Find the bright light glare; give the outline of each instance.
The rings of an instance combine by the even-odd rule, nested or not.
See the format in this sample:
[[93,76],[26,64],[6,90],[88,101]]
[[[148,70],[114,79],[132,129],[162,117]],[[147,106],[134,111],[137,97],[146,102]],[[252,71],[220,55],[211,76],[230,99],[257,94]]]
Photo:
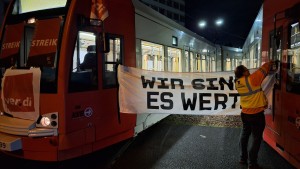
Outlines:
[[199,27],[202,28],[204,28],[206,26],[206,22],[204,21],[200,21],[199,23]]
[[217,27],[218,26],[222,25],[224,21],[222,20],[224,19],[217,19],[215,23],[216,23]]
[[36,19],[34,18],[29,18],[27,23],[30,24],[32,24],[36,22]]
[[41,122],[42,125],[46,127],[46,126],[50,125],[50,119],[47,117],[42,117]]

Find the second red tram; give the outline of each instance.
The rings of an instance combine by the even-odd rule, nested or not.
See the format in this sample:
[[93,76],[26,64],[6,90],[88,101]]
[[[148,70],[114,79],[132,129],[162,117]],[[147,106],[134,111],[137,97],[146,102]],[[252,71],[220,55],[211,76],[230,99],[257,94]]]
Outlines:
[[276,76],[276,82],[273,93],[273,112],[266,115],[266,128],[264,134],[264,140],[281,155],[297,168],[300,168],[300,106],[299,102],[300,98],[300,34],[299,30],[300,8],[300,1],[289,0],[285,1],[275,0],[265,0],[263,6],[262,48],[262,52],[265,54],[262,59],[267,59],[280,60],[281,62],[279,67],[280,71]]

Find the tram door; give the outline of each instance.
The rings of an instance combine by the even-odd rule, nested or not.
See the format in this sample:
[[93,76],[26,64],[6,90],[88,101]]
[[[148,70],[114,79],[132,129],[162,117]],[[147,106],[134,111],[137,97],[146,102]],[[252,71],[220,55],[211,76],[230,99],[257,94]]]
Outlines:
[[[279,73],[275,75],[276,79],[276,84],[275,84],[272,92],[273,98],[268,98],[273,100],[272,101],[272,105],[269,105],[268,109],[265,111],[266,123],[266,130],[265,130],[268,135],[272,140],[276,140],[276,147],[283,150],[284,144],[284,138],[282,130],[283,121],[284,117],[283,118],[284,113],[282,110],[282,98],[284,93],[282,89],[282,83],[281,81],[283,72],[279,72]],[[274,32],[270,33],[270,47],[269,49],[270,59],[275,60],[281,60],[281,39],[277,45],[273,37],[273,33]],[[282,67],[279,66],[279,69],[283,70]]]
[[[98,51],[96,46],[96,42],[97,36],[96,32],[86,31],[78,31],[77,39],[75,44],[72,62],[72,71],[70,72],[69,93],[67,105],[67,111],[71,112],[70,128],[73,130],[83,130],[84,143],[89,144],[96,140],[96,135],[95,131],[96,127],[95,117],[98,118],[100,110],[95,100],[98,98],[96,91],[98,90],[98,59],[97,55]],[[92,147],[88,147],[87,151],[92,151]],[[91,98],[89,99],[81,99],[83,98]]]
[[299,156],[300,150],[300,107],[299,101],[300,97],[300,47],[296,47],[288,50],[287,67],[287,72],[285,72],[287,75],[287,79],[285,80],[286,86],[286,93],[283,98],[282,103],[283,101],[283,105],[282,110],[285,111],[287,117],[284,118],[286,123],[286,125],[284,125],[284,129],[286,140],[286,148],[285,146],[286,151],[290,153],[296,160],[300,161],[300,154]]

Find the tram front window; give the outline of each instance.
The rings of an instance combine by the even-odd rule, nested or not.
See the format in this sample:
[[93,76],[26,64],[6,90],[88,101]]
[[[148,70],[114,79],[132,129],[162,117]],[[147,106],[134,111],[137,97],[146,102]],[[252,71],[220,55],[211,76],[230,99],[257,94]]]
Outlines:
[[1,43],[0,67],[2,71],[2,76],[6,69],[12,67],[15,69],[27,69],[31,67],[38,67],[41,69],[40,90],[41,93],[57,93],[57,62],[59,57],[58,53],[60,49],[59,44],[61,38],[60,33],[67,10],[67,4],[68,0],[53,0],[41,3],[40,0],[15,0],[13,5],[9,6],[11,11],[6,17],[5,24],[2,36]]
[[10,23],[9,21],[5,28],[2,43],[2,49],[0,59],[0,66],[2,69],[2,76],[6,69],[12,67],[17,69],[21,69],[33,67],[39,67],[41,70],[41,93],[54,93],[57,91],[56,74],[57,58],[58,54],[57,51],[57,47],[61,25],[64,19],[56,17],[51,18],[36,20],[31,23],[20,22],[16,23]]
[[42,1],[38,0],[16,0],[14,6],[13,13],[14,15],[19,14],[21,14],[36,11],[42,10],[51,9],[57,8],[64,7],[66,6],[67,0],[57,0],[43,1],[43,3],[39,3]]

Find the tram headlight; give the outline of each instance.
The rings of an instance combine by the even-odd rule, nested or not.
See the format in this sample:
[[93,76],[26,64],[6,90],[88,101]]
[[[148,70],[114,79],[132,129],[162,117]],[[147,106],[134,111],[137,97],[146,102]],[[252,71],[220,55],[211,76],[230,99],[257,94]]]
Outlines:
[[49,126],[51,122],[49,118],[47,117],[42,117],[41,122],[40,123],[45,127]]
[[37,120],[36,127],[54,128],[58,128],[58,114],[57,112],[53,112],[53,113],[44,114]]

